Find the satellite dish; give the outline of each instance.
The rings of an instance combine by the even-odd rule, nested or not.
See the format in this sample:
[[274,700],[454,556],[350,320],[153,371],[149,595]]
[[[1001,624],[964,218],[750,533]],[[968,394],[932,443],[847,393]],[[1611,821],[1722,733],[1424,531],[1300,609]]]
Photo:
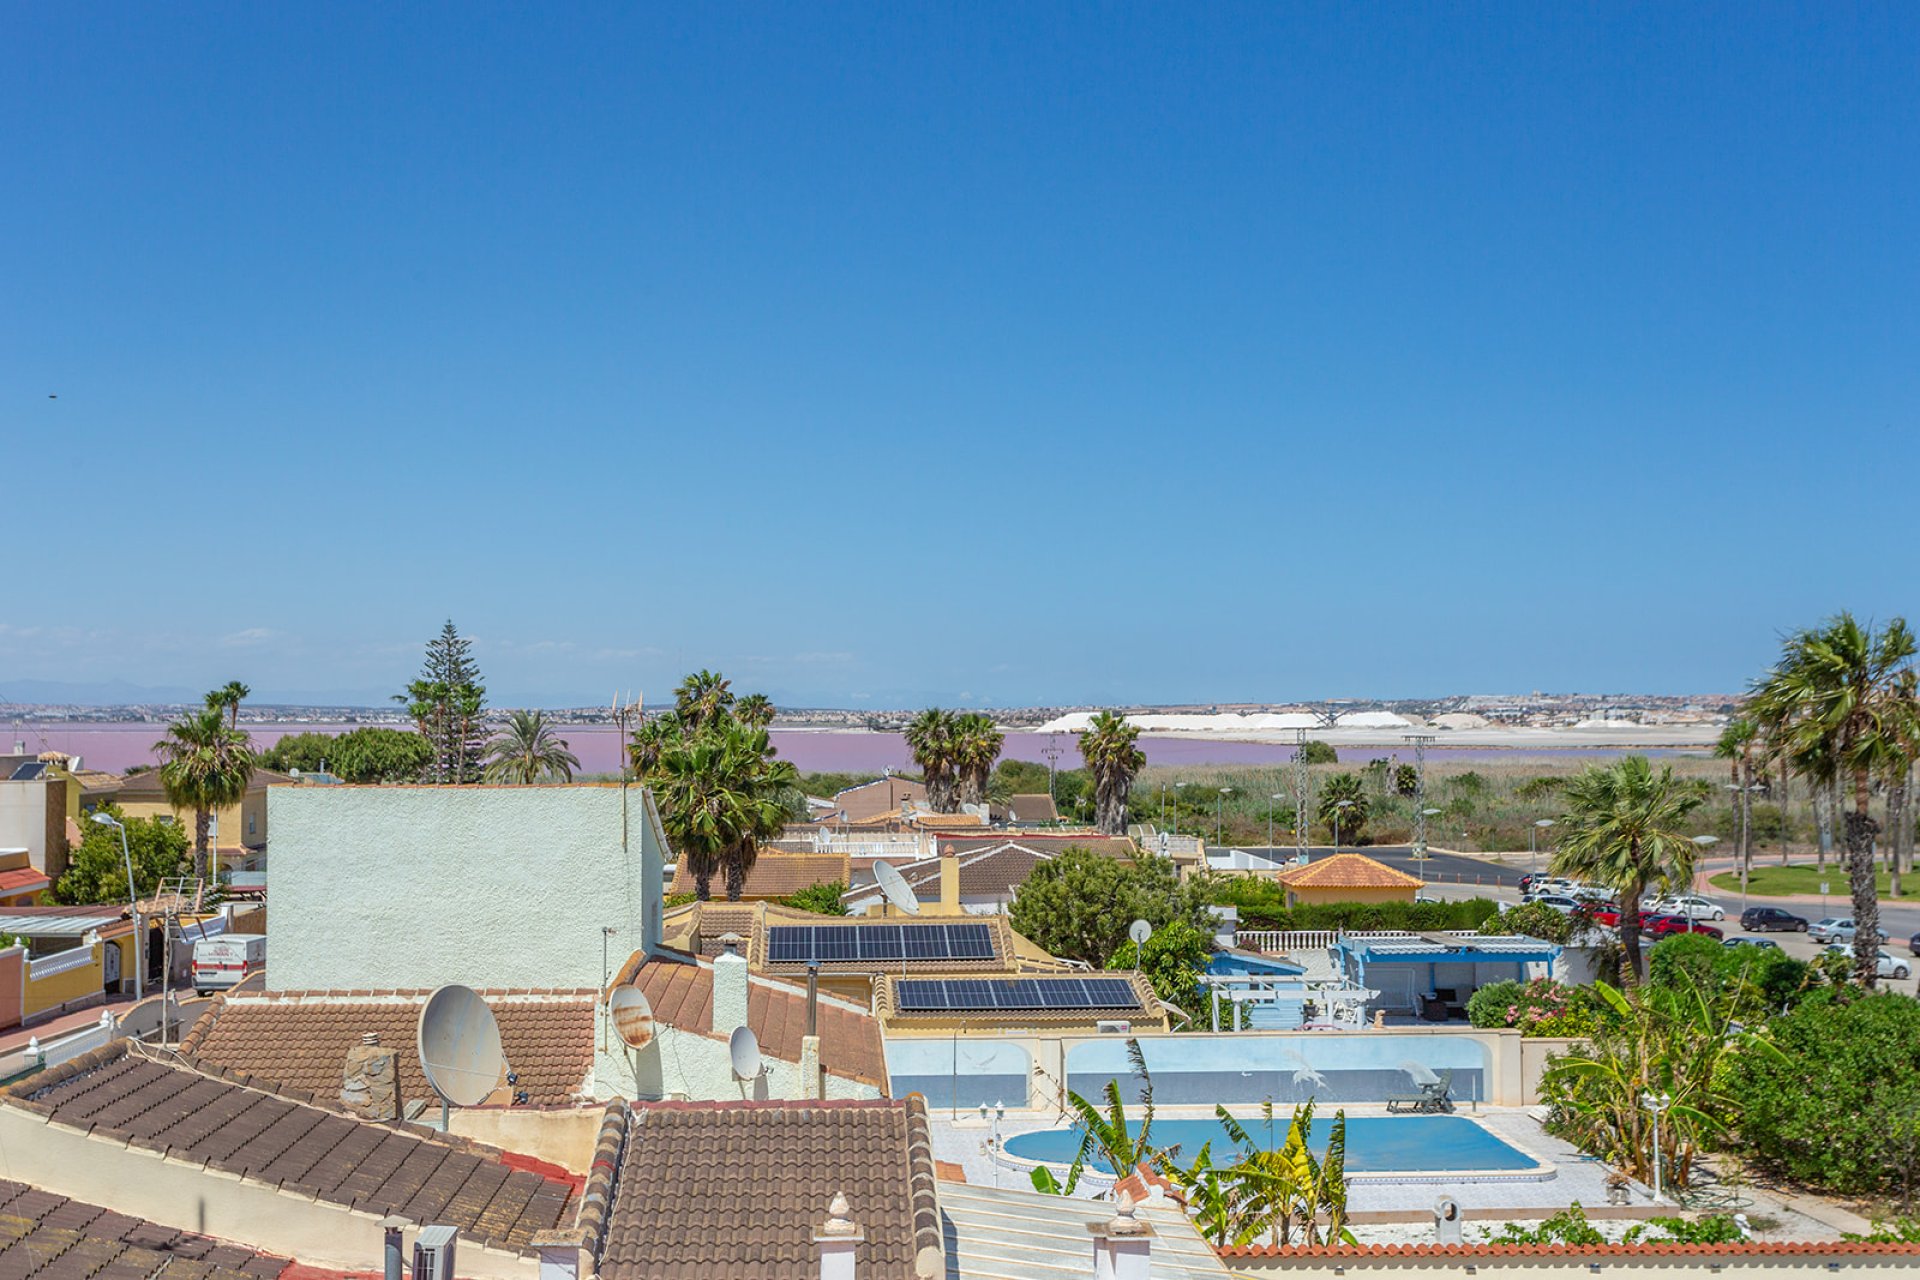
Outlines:
[[885,861],[876,861],[872,868],[876,882],[889,903],[902,912],[910,915],[919,914],[920,905],[912,890],[900,873]]
[[615,989],[609,1001],[610,1016],[617,1034],[628,1047],[637,1050],[646,1048],[656,1037],[657,1029],[650,1003],[639,987],[623,986]]
[[446,1103],[461,1106],[479,1106],[500,1084],[505,1062],[498,1025],[489,1006],[478,993],[463,985],[452,984],[436,988],[421,1011],[416,1041],[424,1075]]
[[1129,927],[1128,936],[1137,947],[1145,944],[1152,935],[1152,925],[1144,919],[1135,919]]
[[756,1035],[748,1026],[739,1026],[731,1034],[729,1044],[733,1072],[736,1078],[743,1081],[757,1079],[762,1071],[762,1059]]

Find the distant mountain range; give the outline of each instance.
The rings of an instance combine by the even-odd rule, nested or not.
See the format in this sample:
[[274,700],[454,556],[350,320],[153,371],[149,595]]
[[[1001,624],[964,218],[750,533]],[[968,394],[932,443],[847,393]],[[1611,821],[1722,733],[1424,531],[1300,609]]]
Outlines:
[[[0,704],[34,704],[58,706],[120,707],[199,704],[207,690],[183,686],[144,686],[121,680],[92,682],[0,679]],[[321,691],[260,687],[253,690],[248,702],[258,705],[340,708],[390,708],[392,690],[341,690]]]

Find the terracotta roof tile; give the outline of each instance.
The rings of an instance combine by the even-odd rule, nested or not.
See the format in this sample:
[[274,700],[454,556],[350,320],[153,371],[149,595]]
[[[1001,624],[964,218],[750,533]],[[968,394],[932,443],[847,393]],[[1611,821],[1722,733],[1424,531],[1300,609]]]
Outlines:
[[[90,1051],[0,1092],[0,1104],[25,1108],[100,1138],[169,1154],[242,1177],[281,1185],[327,1202],[423,1221],[430,1216],[477,1240],[495,1239],[508,1247],[526,1249],[535,1233],[553,1229],[569,1215],[574,1183],[515,1166],[496,1151],[412,1125],[377,1126],[229,1079],[216,1078],[175,1062],[148,1057],[124,1040]],[[526,1206],[506,1220],[489,1209],[507,1198]]]
[[[377,1033],[382,1046],[396,1051],[402,1100],[430,1098],[433,1092],[420,1073],[417,1054],[417,1023],[429,991],[397,992],[229,992],[215,998],[209,1011],[190,1029],[181,1050],[203,1063],[241,1070],[286,1088],[306,1090],[329,1105],[338,1102],[346,1052],[368,1032]],[[592,1067],[595,1027],[595,991],[569,990],[539,992],[483,992],[496,1017],[508,1062],[533,1105],[561,1105],[581,1098]]]
[[96,1274],[103,1279],[160,1275],[195,1280],[272,1280],[288,1268],[288,1260],[174,1229],[59,1196],[17,1182],[0,1180],[0,1275],[10,1280],[51,1280]]
[[[639,987],[646,994],[657,1022],[691,1033],[712,1036],[713,967],[708,961],[684,962],[657,956],[646,959],[623,974],[622,982]],[[884,1087],[886,1081],[879,1023],[868,1013],[827,995],[819,999],[818,1029],[822,1064],[829,1073]],[[749,977],[748,1022],[764,1052],[783,1061],[798,1063],[805,1030],[806,993],[788,984],[757,977]]]
[[1424,883],[1421,879],[1397,870],[1363,855],[1352,853],[1340,853],[1282,871],[1278,877],[1287,887],[1301,888],[1358,889],[1419,887]]
[[[761,853],[747,876],[743,890],[743,899],[767,899],[784,897],[818,884],[849,881],[848,858],[843,854]],[[675,895],[694,892],[694,882],[683,859],[678,865],[668,892]]]
[[851,1218],[866,1235],[856,1254],[858,1273],[873,1280],[917,1280],[942,1271],[941,1229],[924,1104],[917,1095],[901,1102],[665,1103],[634,1107],[599,1263],[603,1280],[736,1280],[813,1275],[818,1267],[813,1239],[836,1193],[847,1197]]
[[1014,821],[1022,822],[1055,822],[1060,818],[1053,796],[1045,794],[1016,794],[1009,798],[1007,808]]

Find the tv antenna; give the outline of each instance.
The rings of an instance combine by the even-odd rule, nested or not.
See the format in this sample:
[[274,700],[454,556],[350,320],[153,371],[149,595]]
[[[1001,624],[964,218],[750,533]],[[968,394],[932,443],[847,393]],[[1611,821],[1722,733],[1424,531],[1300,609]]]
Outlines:
[[1294,787],[1296,803],[1296,861],[1302,864],[1308,862],[1308,820],[1310,778],[1306,756],[1306,748],[1308,741],[1308,731],[1303,728],[1296,730],[1297,747],[1294,759]]
[[1421,734],[1410,734],[1404,736],[1413,745],[1415,757],[1415,789],[1413,805],[1415,814],[1414,857],[1416,861],[1424,861],[1427,855],[1427,820],[1424,783],[1426,752],[1427,747],[1435,741],[1435,735]]
[[451,1106],[471,1107],[481,1105],[499,1086],[506,1064],[498,1026],[491,1009],[478,993],[463,985],[447,984],[433,991],[422,1009],[418,1023],[417,1046],[424,1076],[442,1099],[443,1129],[449,1123]]
[[876,861],[872,868],[875,880],[887,902],[905,915],[919,915],[920,907],[918,899],[901,874],[886,861]]
[[1055,780],[1056,762],[1064,752],[1058,742],[1058,732],[1049,734],[1047,744],[1043,749],[1041,753],[1048,763],[1049,771],[1049,800],[1055,800]]

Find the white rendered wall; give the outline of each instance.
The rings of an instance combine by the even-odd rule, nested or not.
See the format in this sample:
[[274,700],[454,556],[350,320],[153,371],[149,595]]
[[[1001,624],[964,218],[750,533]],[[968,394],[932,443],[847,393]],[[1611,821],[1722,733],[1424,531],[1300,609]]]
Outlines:
[[[267,879],[273,914],[266,980],[270,990],[434,987],[449,982],[481,987],[602,987],[604,955],[620,958],[658,943],[663,842],[645,790],[613,783],[554,786],[346,786],[269,788],[268,798],[273,844]],[[609,946],[602,927],[618,930]]]
[[[805,1093],[798,1064],[763,1055],[764,1075],[752,1083],[740,1081],[733,1074],[729,1045],[725,1041],[661,1025],[655,1040],[645,1050],[631,1050],[614,1035],[596,1047],[594,1082],[597,1097],[636,1100],[799,1100]],[[878,1086],[827,1072],[826,1095],[829,1099],[880,1097]]]

